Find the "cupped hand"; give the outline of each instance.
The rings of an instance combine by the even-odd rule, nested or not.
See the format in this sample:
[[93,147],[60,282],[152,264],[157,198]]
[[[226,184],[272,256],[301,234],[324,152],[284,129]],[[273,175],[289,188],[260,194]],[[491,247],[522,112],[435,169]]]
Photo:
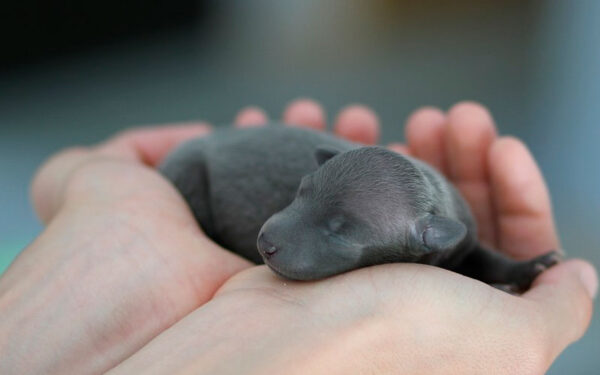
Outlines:
[[[592,300],[597,288],[597,276],[590,263],[570,259],[541,274],[528,292],[521,296],[510,295],[475,280],[435,267],[413,264],[392,264],[366,268],[316,282],[291,282],[276,277],[264,266],[247,269],[227,281],[210,301],[183,319],[113,370],[113,374],[146,373],[266,374],[437,373],[542,374],[567,345],[579,338],[586,330],[591,316]],[[407,125],[408,145],[394,144],[391,148],[422,158],[444,172],[459,188],[472,207],[479,224],[482,240],[515,257],[528,258],[559,247],[547,190],[538,168],[524,145],[514,138],[498,138],[491,117],[485,109],[474,103],[460,103],[446,113],[430,108],[420,110],[411,116]],[[341,132],[356,140],[368,133],[370,143],[376,140],[375,126],[361,127],[361,120],[351,126],[346,125]],[[261,110],[252,109],[240,115],[240,119],[252,118],[251,124],[263,123]],[[321,129],[322,117],[315,116],[317,127]]]
[[[137,129],[125,132],[97,146],[68,149],[51,158],[38,172],[31,187],[35,210],[47,227],[41,235],[19,255],[0,280],[0,373],[98,373],[113,367],[183,317],[209,300],[220,286],[234,274],[251,266],[249,262],[218,246],[202,233],[185,202],[171,185],[155,171],[154,166],[177,144],[187,139],[204,135],[211,130],[208,124],[197,123],[181,125]],[[282,121],[292,124],[320,128],[324,125],[321,108],[315,102],[300,100],[289,105]],[[338,126],[342,129],[352,129],[357,116],[374,116],[366,108],[350,107],[342,113]],[[237,119],[238,127],[267,121],[262,112],[247,108]]]

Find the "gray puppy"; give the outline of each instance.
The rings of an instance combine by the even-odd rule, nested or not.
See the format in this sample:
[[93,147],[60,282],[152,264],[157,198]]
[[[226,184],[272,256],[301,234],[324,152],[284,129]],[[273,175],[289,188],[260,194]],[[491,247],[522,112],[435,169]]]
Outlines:
[[395,262],[416,262],[440,266],[491,284],[505,285],[514,290],[525,290],[538,274],[558,261],[558,253],[552,252],[528,261],[515,261],[483,247],[477,241],[476,226],[467,204],[453,187],[436,171],[424,163],[379,147],[362,147],[327,134],[299,128],[272,125],[267,127],[243,129],[221,129],[208,136],[186,142],[167,157],[160,167],[161,172],[176,186],[190,206],[198,222],[207,235],[221,245],[256,263],[264,262],[277,274],[295,280],[313,280],[371,265]]

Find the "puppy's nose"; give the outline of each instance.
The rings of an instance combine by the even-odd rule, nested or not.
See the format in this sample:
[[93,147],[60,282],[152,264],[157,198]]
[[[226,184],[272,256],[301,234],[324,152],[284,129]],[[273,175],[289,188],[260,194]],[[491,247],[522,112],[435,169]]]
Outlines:
[[257,241],[258,249],[264,256],[268,258],[274,255],[278,250],[278,248],[273,244],[271,242],[267,240],[265,234],[261,232]]

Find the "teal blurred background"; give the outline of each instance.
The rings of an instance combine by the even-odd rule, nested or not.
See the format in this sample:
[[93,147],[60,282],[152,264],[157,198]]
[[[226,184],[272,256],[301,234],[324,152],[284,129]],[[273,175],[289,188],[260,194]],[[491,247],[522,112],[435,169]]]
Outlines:
[[[587,258],[600,268],[600,231],[596,228],[600,207],[600,121],[600,2],[594,1],[423,2],[411,1],[220,1],[172,3],[170,12],[156,12],[131,24],[119,9],[99,9],[110,30],[102,34],[102,21],[80,33],[81,23],[70,29],[61,20],[27,35],[25,42],[18,42],[24,28],[3,34],[11,41],[2,53],[0,76],[0,272],[43,229],[32,211],[28,198],[28,184],[37,166],[52,153],[69,145],[97,143],[115,132],[134,125],[203,119],[217,124],[231,122],[238,108],[250,104],[262,106],[275,118],[288,101],[304,95],[322,101],[331,116],[346,103],[361,102],[372,106],[381,116],[384,142],[402,139],[404,118],[415,108],[425,105],[448,106],[465,98],[479,101],[491,108],[501,133],[515,135],[527,141],[547,178],[564,247],[570,255]],[[600,372],[600,319],[596,313],[589,333],[556,361],[549,374],[591,374]],[[56,24],[64,25],[60,33],[48,34]],[[110,20],[114,14],[121,14],[122,22]],[[138,5],[151,9],[152,2]]]

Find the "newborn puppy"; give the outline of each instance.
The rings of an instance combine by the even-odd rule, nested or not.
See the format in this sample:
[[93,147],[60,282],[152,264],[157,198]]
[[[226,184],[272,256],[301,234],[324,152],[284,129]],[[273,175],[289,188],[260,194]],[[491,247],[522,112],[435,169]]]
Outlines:
[[504,285],[513,290],[525,290],[538,274],[558,261],[558,253],[552,252],[528,261],[516,261],[481,246],[477,241],[476,226],[467,204],[453,187],[436,171],[424,163],[379,147],[362,147],[321,132],[298,128],[272,125],[267,127],[217,130],[211,135],[187,142],[170,154],[160,166],[161,172],[176,186],[188,203],[201,227],[214,241],[256,263],[264,262],[277,274],[294,280],[313,280],[371,265],[395,262],[416,262],[434,265],[455,271],[490,284]]

